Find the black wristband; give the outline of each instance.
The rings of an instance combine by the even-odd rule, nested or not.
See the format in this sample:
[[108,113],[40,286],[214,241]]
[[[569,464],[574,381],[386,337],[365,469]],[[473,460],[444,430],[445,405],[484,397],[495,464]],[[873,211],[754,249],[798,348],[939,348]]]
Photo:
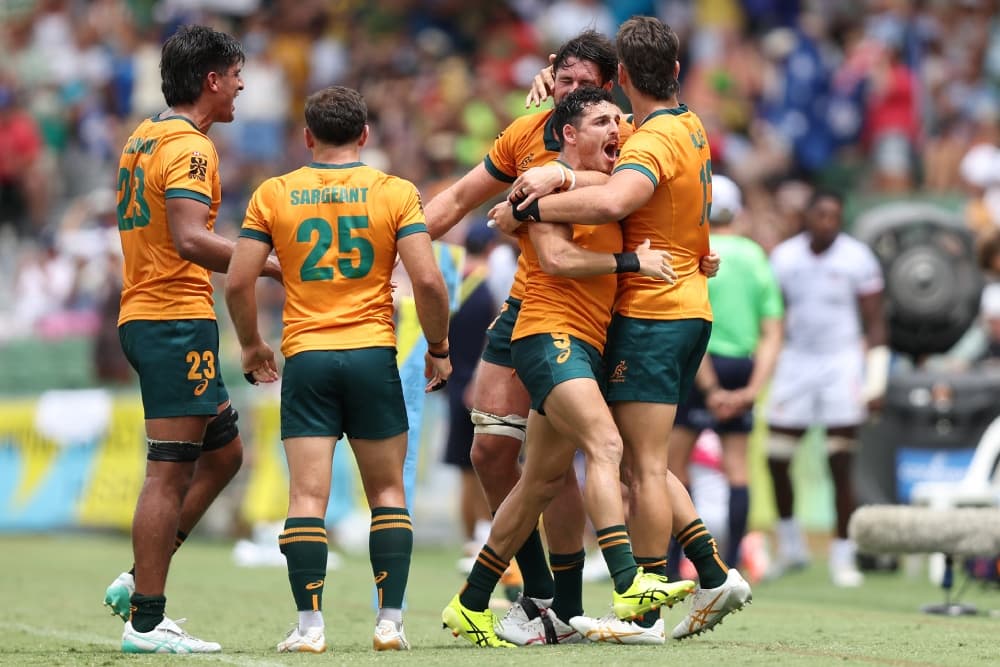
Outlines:
[[539,207],[539,200],[535,199],[522,210],[517,209],[521,202],[512,203],[512,211],[513,217],[520,222],[541,222]]
[[640,263],[637,254],[634,252],[624,252],[622,253],[615,253],[614,256],[616,263],[616,268],[615,273],[638,272],[640,271]]
[[448,358],[451,354],[448,352],[440,353],[436,353],[432,351],[428,350],[428,354],[433,358],[444,359]]

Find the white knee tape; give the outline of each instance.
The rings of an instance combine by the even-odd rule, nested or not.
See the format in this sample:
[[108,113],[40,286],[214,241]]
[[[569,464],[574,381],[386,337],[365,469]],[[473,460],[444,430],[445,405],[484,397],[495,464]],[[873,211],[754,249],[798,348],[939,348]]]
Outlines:
[[843,452],[852,453],[857,450],[859,442],[857,438],[846,437],[842,436],[828,436],[826,441],[827,451],[829,455],[831,455]]
[[767,452],[768,458],[783,460],[791,460],[796,452],[799,441],[799,438],[785,433],[772,433],[768,436],[767,447]]
[[479,434],[497,435],[516,439],[523,443],[525,439],[525,433],[527,418],[512,414],[503,417],[474,409],[470,411],[470,419],[474,425],[474,433]]

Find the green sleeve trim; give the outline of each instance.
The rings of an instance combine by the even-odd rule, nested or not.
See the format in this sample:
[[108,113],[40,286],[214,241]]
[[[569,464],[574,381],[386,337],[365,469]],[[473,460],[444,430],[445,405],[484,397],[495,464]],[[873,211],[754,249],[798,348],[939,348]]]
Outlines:
[[613,173],[616,173],[625,169],[632,169],[648,177],[653,184],[654,188],[658,186],[658,180],[654,174],[647,168],[638,164],[630,163],[628,164],[621,164],[616,166]]
[[247,238],[263,242],[273,247],[272,237],[267,233],[257,230],[244,227],[240,229],[239,237],[243,238]]
[[406,225],[398,230],[396,236],[397,240],[416,233],[428,233],[428,230],[424,222],[419,222]]
[[202,193],[182,188],[173,188],[165,190],[165,199],[182,198],[192,199],[207,205],[211,206],[211,198]]
[[488,155],[484,159],[484,165],[487,171],[496,179],[505,183],[512,183],[516,180],[516,176],[511,176],[505,173],[495,166]]

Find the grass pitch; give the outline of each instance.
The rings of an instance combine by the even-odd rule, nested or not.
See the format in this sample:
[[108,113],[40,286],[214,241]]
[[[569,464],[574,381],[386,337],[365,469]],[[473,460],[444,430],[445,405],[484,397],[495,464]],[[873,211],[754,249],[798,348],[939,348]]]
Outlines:
[[[192,540],[177,554],[168,588],[168,615],[189,617],[186,627],[194,635],[222,643],[224,652],[213,657],[131,656],[120,653],[121,622],[101,606],[105,586],[130,562],[130,544],[125,538],[87,535],[42,535],[0,537],[0,665],[133,665],[190,662],[232,665],[526,665],[537,667],[572,665],[634,665],[653,662],[689,667],[735,665],[824,665],[967,666],[1000,664],[1000,618],[985,613],[1000,606],[1000,591],[973,583],[962,597],[982,610],[976,617],[940,617],[920,613],[921,604],[942,601],[942,593],[923,577],[906,578],[901,574],[869,575],[863,589],[837,590],[828,583],[823,565],[754,587],[754,603],[706,635],[660,647],[585,645],[506,650],[481,650],[441,629],[440,611],[464,581],[454,567],[458,549],[418,549],[413,558],[405,626],[414,650],[405,654],[374,653],[370,648],[373,623],[371,571],[365,556],[347,556],[341,569],[329,573],[325,594],[328,652],[321,656],[276,654],[274,647],[296,618],[283,568],[243,569],[232,565],[231,544]],[[588,614],[603,615],[610,601],[609,585],[587,584],[584,595]],[[685,611],[679,607],[664,612],[668,634]]]

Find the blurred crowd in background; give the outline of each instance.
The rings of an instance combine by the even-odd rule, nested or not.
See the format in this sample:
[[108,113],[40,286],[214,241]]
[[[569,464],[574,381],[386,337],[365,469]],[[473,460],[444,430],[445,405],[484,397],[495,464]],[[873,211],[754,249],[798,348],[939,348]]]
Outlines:
[[[116,350],[115,323],[120,259],[115,216],[115,167],[121,146],[138,119],[162,110],[158,65],[161,43],[182,23],[205,23],[238,36],[246,50],[245,89],[237,101],[236,122],[210,130],[220,154],[224,194],[216,229],[231,238],[236,235],[248,197],[261,180],[309,161],[301,137],[304,96],[328,84],[359,88],[368,102],[373,137],[363,156],[368,163],[416,182],[426,201],[483,158],[497,132],[525,109],[525,94],[532,79],[560,43],[590,26],[613,37],[620,22],[634,14],[658,15],[681,35],[681,100],[700,115],[709,131],[714,172],[728,174],[742,186],[752,237],[768,249],[797,231],[811,187],[823,185],[846,193],[849,213],[865,202],[902,195],[930,197],[960,211],[981,242],[984,267],[999,268],[1000,246],[994,238],[1000,223],[1000,4],[992,0],[505,0],[379,0],[0,0],[0,347],[13,340],[85,335],[97,342],[97,374],[104,383],[132,381]],[[276,337],[280,324],[281,291],[271,289],[267,313]],[[460,227],[450,240],[464,240]]]

